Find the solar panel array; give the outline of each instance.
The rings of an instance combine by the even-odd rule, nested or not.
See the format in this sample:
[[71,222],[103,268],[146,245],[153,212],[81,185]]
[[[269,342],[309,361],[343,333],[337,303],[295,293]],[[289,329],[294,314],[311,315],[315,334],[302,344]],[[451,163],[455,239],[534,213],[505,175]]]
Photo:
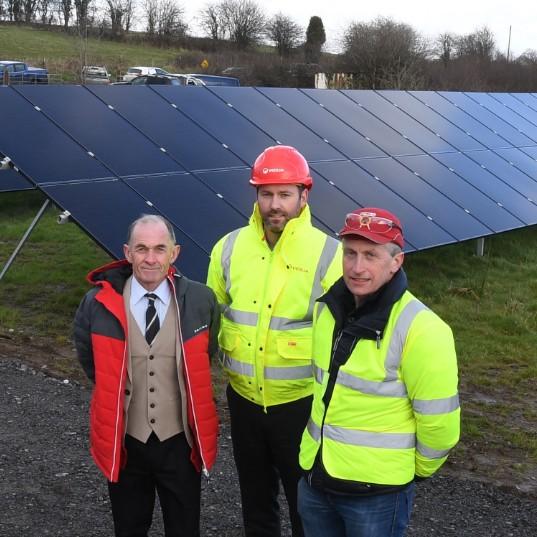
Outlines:
[[142,212],[160,213],[173,222],[182,251],[178,266],[189,276],[204,280],[211,247],[224,233],[247,223],[256,193],[248,186],[249,168],[262,149],[275,144],[295,145],[308,159],[315,181],[310,200],[315,225],[330,233],[337,233],[345,214],[360,206],[382,206],[395,212],[403,221],[408,252],[493,234],[537,223],[537,94],[509,94],[256,88],[144,86],[64,86],[0,86],[0,113],[7,128],[0,131],[0,150],[36,185],[60,207],[70,211],[73,219],[108,252],[120,258],[127,225]]

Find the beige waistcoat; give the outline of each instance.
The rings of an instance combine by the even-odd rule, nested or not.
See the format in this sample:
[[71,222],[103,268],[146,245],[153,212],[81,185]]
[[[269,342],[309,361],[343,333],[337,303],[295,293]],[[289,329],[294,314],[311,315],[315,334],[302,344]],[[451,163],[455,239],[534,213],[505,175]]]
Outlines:
[[130,299],[131,279],[129,279],[124,291],[124,298],[128,322],[128,347],[129,355],[124,407],[126,414],[126,432],[138,440],[145,443],[153,431],[161,442],[184,430],[191,446],[190,431],[183,426],[186,421],[186,396],[182,372],[182,358],[177,313],[173,298],[168,308],[164,321],[160,319],[161,327],[150,348],[136,321],[130,311]]

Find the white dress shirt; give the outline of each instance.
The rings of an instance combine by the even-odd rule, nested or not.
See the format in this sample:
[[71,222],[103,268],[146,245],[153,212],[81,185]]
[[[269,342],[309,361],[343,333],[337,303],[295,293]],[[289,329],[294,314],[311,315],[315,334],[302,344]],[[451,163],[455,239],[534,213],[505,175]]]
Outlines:
[[171,299],[171,291],[168,283],[166,279],[153,291],[148,291],[139,283],[133,274],[132,280],[130,302],[130,309],[133,316],[142,333],[145,334],[146,324],[146,311],[150,300],[143,295],[151,292],[159,297],[155,300],[155,305],[161,326],[168,310]]

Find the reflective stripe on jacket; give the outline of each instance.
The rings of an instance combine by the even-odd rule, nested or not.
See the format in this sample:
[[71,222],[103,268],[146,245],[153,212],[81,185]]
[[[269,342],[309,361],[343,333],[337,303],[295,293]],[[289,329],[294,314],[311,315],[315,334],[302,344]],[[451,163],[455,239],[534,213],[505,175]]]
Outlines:
[[256,204],[248,226],[236,230],[223,237],[212,250],[207,283],[214,290],[223,309],[219,343],[223,353],[224,366],[234,390],[242,396],[260,405],[267,406],[289,402],[310,395],[313,389],[311,346],[311,326],[315,300],[324,293],[341,274],[341,248],[337,240],[328,236],[311,225],[309,207],[305,207],[299,217],[290,220],[272,251],[266,243],[261,217]]
[[391,308],[382,335],[358,338],[347,360],[339,367],[327,409],[325,394],[328,384],[331,359],[335,354],[339,340],[333,341],[335,321],[329,307],[321,301],[317,306],[313,334],[313,345],[315,384],[312,414],[302,439],[299,461],[303,469],[310,470],[314,464],[319,450],[324,471],[334,479],[386,485],[401,485],[409,482],[416,476],[429,477],[446,461],[449,450],[458,442],[460,414],[457,386],[458,379],[455,349],[451,330],[438,316],[428,309],[409,292],[405,290]]

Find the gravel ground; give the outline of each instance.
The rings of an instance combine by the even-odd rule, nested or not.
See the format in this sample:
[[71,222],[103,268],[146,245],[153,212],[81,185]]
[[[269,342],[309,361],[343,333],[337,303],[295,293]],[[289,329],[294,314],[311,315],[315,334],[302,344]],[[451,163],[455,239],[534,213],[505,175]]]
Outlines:
[[[0,537],[52,536],[85,537],[101,537],[113,535],[105,480],[94,467],[87,448],[87,416],[90,391],[75,383],[54,379],[14,360],[0,359]],[[537,537],[537,508],[536,499],[476,481],[460,480],[445,476],[438,476],[418,486],[412,522],[407,537],[453,536],[462,537]],[[202,504],[202,536],[242,536],[238,487],[231,454],[231,444],[224,409],[221,403],[223,416],[218,461],[208,482],[204,480]],[[151,536],[163,535],[160,513],[157,508]],[[289,536],[289,524],[284,522],[284,535]]]

